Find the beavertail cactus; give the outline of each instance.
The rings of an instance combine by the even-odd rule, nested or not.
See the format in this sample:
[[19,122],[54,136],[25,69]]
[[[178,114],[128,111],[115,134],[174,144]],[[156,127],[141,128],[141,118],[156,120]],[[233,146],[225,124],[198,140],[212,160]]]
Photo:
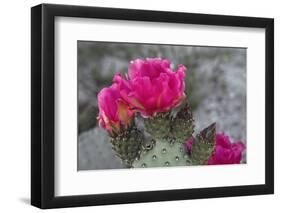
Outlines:
[[185,142],[187,138],[191,137],[194,132],[194,121],[190,105],[187,99],[185,99],[182,104],[182,105],[178,107],[179,109],[176,108],[176,109],[171,112],[175,111],[174,116],[171,121],[171,134],[178,142],[183,143]]
[[123,162],[127,167],[131,167],[135,159],[139,157],[143,141],[144,141],[144,137],[143,133],[139,130],[138,130],[134,124],[127,129],[119,133],[116,137],[111,137],[111,141],[113,150],[116,152],[116,156],[118,156]]
[[[171,62],[167,60],[158,58],[143,60],[139,59],[132,61],[129,67],[128,73],[124,79],[119,73],[114,76],[112,87],[102,89],[98,96],[99,112],[98,118],[101,126],[106,129],[111,137],[112,148],[125,165],[130,168],[160,167],[179,166],[202,165],[234,163],[240,163],[245,146],[240,142],[232,144],[227,136],[220,134],[216,134],[216,123],[211,124],[200,132],[194,135],[194,121],[190,105],[187,97],[184,92],[185,88],[184,80],[186,68],[180,64],[175,72],[170,68]],[[141,127],[135,123],[142,123]],[[137,115],[142,115],[142,120]]]
[[190,156],[186,153],[184,149],[183,144],[167,140],[157,140],[151,150],[143,150],[141,153],[140,157],[135,160],[132,166],[135,167],[157,167],[178,166],[182,166],[191,165],[191,161]]
[[189,150],[192,160],[192,164],[195,165],[201,165],[206,164],[208,160],[212,154],[214,150],[215,146],[216,125],[215,123],[214,123],[212,124],[203,130],[198,134],[196,136],[193,142],[192,141],[192,146],[191,150]]
[[170,132],[171,128],[170,113],[168,112],[164,112],[166,113],[159,113],[152,117],[148,117],[147,119],[144,119],[144,123],[146,131],[150,134],[156,139],[162,139],[168,137],[169,137]]

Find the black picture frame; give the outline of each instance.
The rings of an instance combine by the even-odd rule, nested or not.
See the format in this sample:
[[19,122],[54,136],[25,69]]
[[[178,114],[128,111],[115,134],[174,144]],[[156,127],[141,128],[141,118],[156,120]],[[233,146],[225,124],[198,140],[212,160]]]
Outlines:
[[[274,193],[274,19],[264,18],[202,14],[171,12],[106,8],[98,7],[76,6],[46,4],[42,4],[31,8],[31,124],[31,204],[43,209],[50,208],[70,207],[112,204],[146,202],[191,199],[254,195]],[[120,193],[71,196],[63,196],[57,197],[54,195],[55,183],[54,157],[55,141],[55,107],[54,62],[55,56],[54,52],[55,48],[54,39],[54,21],[57,16],[69,17],[92,18],[154,22],[191,24],[244,27],[257,28],[261,28],[265,29],[266,35],[265,62],[266,108],[265,112],[266,116],[265,155],[265,184],[257,185],[236,186],[192,189],[187,189]]]

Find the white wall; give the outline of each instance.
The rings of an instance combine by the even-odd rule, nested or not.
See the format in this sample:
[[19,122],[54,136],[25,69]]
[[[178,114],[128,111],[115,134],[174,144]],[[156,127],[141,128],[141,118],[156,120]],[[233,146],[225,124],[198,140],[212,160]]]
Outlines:
[[[38,212],[39,210],[28,205],[30,193],[30,83],[30,7],[42,2],[36,0],[22,1],[11,1],[1,1],[0,61],[0,91],[1,95],[0,114],[1,135],[0,162],[1,166],[0,185],[0,206],[1,212]],[[233,15],[269,17],[275,18],[275,83],[275,129],[276,133],[275,138],[275,173],[275,195],[230,198],[210,199],[187,201],[179,201],[156,203],[120,205],[51,210],[53,212],[105,212],[120,211],[124,212],[141,211],[170,212],[174,211],[189,212],[199,211],[212,212],[242,212],[253,211],[269,212],[281,207],[280,203],[281,199],[281,170],[280,166],[281,158],[281,131],[278,129],[281,128],[281,108],[280,85],[281,75],[279,71],[281,67],[280,61],[281,49],[280,41],[281,33],[281,12],[279,2],[271,0],[257,1],[236,0],[231,1],[219,0],[205,1],[199,0],[187,1],[189,0],[157,1],[107,0],[82,0],[78,1],[70,0],[65,0],[51,1],[45,0],[44,3],[76,4],[98,6],[133,8],[157,10],[164,10]]]

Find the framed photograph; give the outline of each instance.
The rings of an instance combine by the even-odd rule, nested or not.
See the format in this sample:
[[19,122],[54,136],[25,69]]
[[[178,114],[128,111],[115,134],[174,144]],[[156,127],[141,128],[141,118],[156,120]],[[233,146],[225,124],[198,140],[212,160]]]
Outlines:
[[52,208],[190,199],[267,194],[274,193],[274,20],[269,18],[244,17],[187,13],[77,6],[43,4],[31,8],[31,83],[32,94],[31,187],[31,204],[40,208]]

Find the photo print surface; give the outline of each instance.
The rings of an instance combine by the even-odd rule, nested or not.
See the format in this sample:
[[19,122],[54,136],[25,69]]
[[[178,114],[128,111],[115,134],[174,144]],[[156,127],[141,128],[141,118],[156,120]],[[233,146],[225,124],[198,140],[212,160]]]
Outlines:
[[160,44],[121,43],[113,42],[77,41],[77,46],[78,68],[77,66],[78,78],[78,170],[120,169],[185,166],[205,166],[246,163],[247,144],[246,129],[246,60],[247,48],[227,47],[195,46]]

